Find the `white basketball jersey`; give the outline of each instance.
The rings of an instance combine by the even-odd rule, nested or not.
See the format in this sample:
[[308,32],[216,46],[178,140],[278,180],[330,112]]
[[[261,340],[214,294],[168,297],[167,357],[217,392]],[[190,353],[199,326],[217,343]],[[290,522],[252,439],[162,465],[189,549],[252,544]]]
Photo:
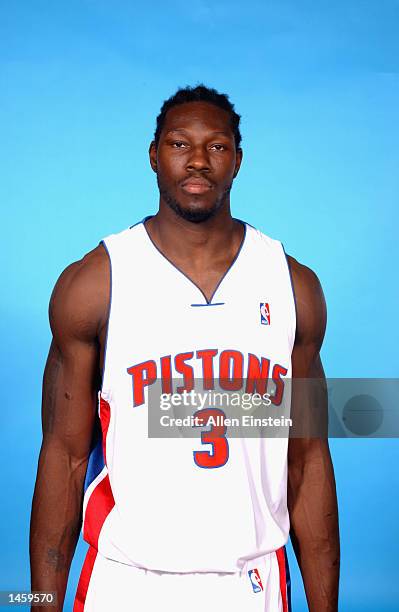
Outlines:
[[254,377],[260,385],[265,377],[284,393],[284,403],[290,402],[291,357],[295,334],[295,305],[288,265],[282,244],[246,224],[242,245],[234,261],[222,279],[209,303],[196,285],[156,248],[142,222],[122,232],[108,237],[103,242],[109,255],[111,267],[111,297],[103,381],[99,405],[102,435],[91,455],[86,480],[83,533],[85,540],[106,557],[130,565],[167,572],[236,572],[249,560],[279,549],[288,540],[289,522],[287,507],[287,437],[231,438],[222,431],[216,444],[206,442],[206,438],[149,437],[149,412],[156,416],[159,406],[151,408],[151,392],[161,380],[163,390],[169,392],[177,380],[187,387],[195,379],[206,380],[206,389],[212,389],[212,382],[223,378],[227,387],[232,389],[238,380]]

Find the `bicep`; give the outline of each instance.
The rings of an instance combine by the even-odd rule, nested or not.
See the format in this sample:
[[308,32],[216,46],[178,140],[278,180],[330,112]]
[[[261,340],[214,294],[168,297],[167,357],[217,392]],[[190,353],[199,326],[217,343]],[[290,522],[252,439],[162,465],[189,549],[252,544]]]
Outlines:
[[55,287],[50,303],[50,321],[53,337],[45,369],[43,381],[42,421],[44,442],[80,461],[86,458],[90,450],[95,414],[97,391],[99,387],[99,352],[98,331],[106,311],[106,299],[105,284],[101,281],[106,276],[99,270],[96,254],[69,267],[61,276]]
[[97,346],[75,341],[70,341],[61,348],[57,344],[53,338],[46,365],[43,380],[42,421],[43,437],[44,441],[66,452],[72,457],[78,460],[84,459],[88,454],[90,447],[95,413],[97,382]]
[[[306,372],[307,376],[293,379],[291,411],[292,426],[288,446],[288,473],[290,505],[296,497],[304,482],[315,487],[314,492],[316,496],[320,494],[321,487],[326,478],[330,478],[332,473],[331,459],[328,441],[328,401],[327,386],[323,368],[319,353],[317,351],[307,365]],[[298,346],[295,358],[306,360]]]
[[289,464],[293,466],[298,465],[303,467],[305,462],[317,461],[321,454],[329,454],[327,438],[328,434],[328,405],[327,386],[320,353],[326,327],[326,306],[322,289],[317,276],[309,269],[295,262],[293,277],[297,309],[297,332],[292,355],[292,387],[291,416],[293,424],[289,444]]

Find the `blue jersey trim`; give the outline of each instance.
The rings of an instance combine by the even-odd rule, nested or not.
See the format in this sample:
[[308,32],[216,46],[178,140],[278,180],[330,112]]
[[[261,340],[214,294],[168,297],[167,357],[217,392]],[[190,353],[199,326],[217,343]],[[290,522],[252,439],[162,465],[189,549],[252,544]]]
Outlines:
[[148,220],[154,216],[152,215],[148,215],[141,220],[137,222],[128,228],[131,229],[141,224],[143,224]]
[[190,305],[193,307],[203,307],[216,306],[225,305],[225,303],[224,302],[220,302],[218,303],[215,302],[213,303],[198,304],[194,303]]
[[84,486],[84,493],[90,485],[101,472],[104,468],[105,464],[103,453],[102,438],[101,433],[95,444],[92,449],[89,457]]

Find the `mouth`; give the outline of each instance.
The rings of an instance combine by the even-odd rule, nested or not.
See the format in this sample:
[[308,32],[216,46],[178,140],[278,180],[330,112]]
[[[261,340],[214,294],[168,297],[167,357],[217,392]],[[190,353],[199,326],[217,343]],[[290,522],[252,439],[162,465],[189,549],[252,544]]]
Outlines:
[[192,177],[187,179],[181,183],[181,187],[186,193],[193,194],[202,194],[212,189],[212,184],[207,180],[203,178],[199,177]]

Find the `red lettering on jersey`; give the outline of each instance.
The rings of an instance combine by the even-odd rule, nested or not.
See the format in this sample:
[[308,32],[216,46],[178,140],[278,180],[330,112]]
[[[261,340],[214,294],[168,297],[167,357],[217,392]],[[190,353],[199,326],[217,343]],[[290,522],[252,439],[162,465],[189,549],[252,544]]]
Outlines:
[[278,364],[275,364],[272,371],[272,379],[276,386],[274,395],[271,395],[271,401],[273,405],[279,406],[282,400],[284,389],[284,380],[281,379],[281,376],[285,376],[288,370],[284,367]]
[[265,394],[267,390],[267,385],[269,376],[270,364],[270,360],[262,357],[260,362],[254,354],[248,354],[248,365],[246,387],[246,393],[254,393]]
[[193,352],[189,352],[185,353],[181,353],[175,356],[175,367],[176,371],[183,375],[183,385],[176,388],[177,393],[180,393],[185,390],[189,392],[194,388],[194,381],[193,368],[185,363],[188,360],[192,359],[194,354]]
[[194,413],[203,425],[207,425],[210,417],[219,424],[211,425],[211,430],[201,431],[201,440],[202,444],[212,444],[212,452],[206,451],[193,451],[193,455],[196,465],[202,468],[217,468],[225,465],[229,457],[229,446],[226,437],[226,433],[227,429],[224,423],[225,414],[222,410],[213,408],[202,409]]
[[[231,350],[225,350],[220,354],[219,373],[219,380],[221,388],[232,391],[241,389],[242,385],[243,371],[243,355],[239,351]],[[231,368],[230,363],[232,363],[232,373],[229,372]]]
[[135,407],[144,403],[144,388],[154,383],[157,376],[157,367],[155,361],[150,360],[140,364],[134,365],[127,369],[127,372],[132,376],[133,394],[133,404]]
[[213,358],[217,355],[218,351],[217,349],[206,349],[197,351],[196,356],[198,359],[202,359],[203,383],[203,390],[210,390],[214,389],[214,379]]
[[171,355],[161,357],[160,362],[161,367],[162,389],[163,393],[171,394],[173,392],[172,387],[171,359]]
[[[241,351],[228,349],[221,352],[219,359],[219,386],[226,391],[237,391],[242,389],[243,383],[244,357]],[[153,384],[157,379],[157,362],[152,359],[127,368],[127,373],[132,376],[133,400],[133,406],[139,406],[145,403],[145,388]],[[258,393],[262,395],[266,393],[269,380],[271,365],[270,359],[248,353],[247,374],[245,389],[247,393]],[[193,359],[195,353],[191,351],[177,354],[174,358],[174,370],[183,377],[182,384],[176,388],[176,393],[189,392],[194,389],[194,367],[186,362]],[[196,359],[201,360],[204,390],[212,390],[215,386],[214,360],[219,351],[215,349],[202,349],[195,352]],[[279,406],[282,402],[285,385],[283,378],[288,372],[287,368],[279,364],[275,364],[272,369],[271,378],[275,385],[274,395],[271,396],[272,405]],[[173,386],[172,359],[171,355],[159,357],[160,376],[162,384],[162,393],[170,394],[174,392]]]

